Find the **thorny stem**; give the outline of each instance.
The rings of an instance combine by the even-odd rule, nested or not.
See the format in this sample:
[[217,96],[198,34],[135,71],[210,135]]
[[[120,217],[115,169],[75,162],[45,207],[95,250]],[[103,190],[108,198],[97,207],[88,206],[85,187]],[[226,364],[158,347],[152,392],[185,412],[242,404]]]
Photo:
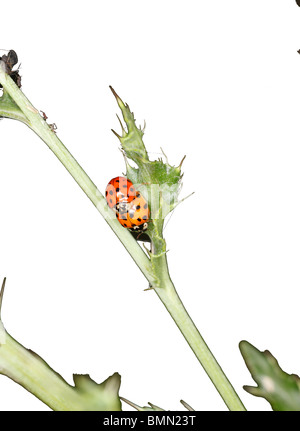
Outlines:
[[[202,337],[194,323],[185,308],[181,300],[169,275],[167,262],[166,253],[162,253],[157,259],[159,260],[156,264],[159,269],[159,277],[163,288],[154,289],[168,311],[184,337],[197,358],[221,396],[228,408],[233,411],[243,411],[245,409],[237,394],[218,363]],[[155,252],[155,246],[153,251]]]
[[[207,346],[183,305],[169,276],[165,251],[161,254],[161,250],[153,250],[155,264],[148,258],[143,250],[127,230],[123,228],[107,207],[105,199],[95,185],[45,121],[9,76],[5,74],[0,66],[0,82],[3,87],[18,106],[27,119],[26,123],[49,147],[65,167],[102,215],[123,244],[158,295],[200,362],[230,410],[246,410],[221,368]],[[0,107],[0,116],[3,115]],[[155,258],[156,251],[158,256]]]
[[[25,116],[27,125],[41,138],[57,157],[105,219],[134,260],[147,279],[152,281],[152,276],[150,270],[150,262],[145,253],[129,232],[120,225],[114,214],[107,205],[106,200],[86,173],[56,135],[51,129],[39,112],[30,102],[9,76],[5,74],[0,66],[0,81],[3,87],[14,101]],[[0,115],[5,116],[6,112],[0,111]]]
[[74,375],[75,386],[71,386],[58,374],[51,369],[44,360],[32,351],[27,349],[10,336],[5,329],[1,320],[1,308],[6,278],[4,279],[0,293],[0,373],[5,375],[18,383],[41,400],[53,410],[64,411],[113,410],[120,410],[120,403],[118,397],[118,392],[120,384],[120,376],[116,373],[110,377],[100,385],[95,383],[88,375]]

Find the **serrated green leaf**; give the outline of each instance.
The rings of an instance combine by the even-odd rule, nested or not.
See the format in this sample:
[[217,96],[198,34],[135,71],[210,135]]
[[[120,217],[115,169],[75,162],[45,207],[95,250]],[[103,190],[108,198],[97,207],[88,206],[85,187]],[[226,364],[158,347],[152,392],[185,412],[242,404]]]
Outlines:
[[139,411],[165,411],[165,410],[149,402],[148,401],[149,406],[146,406],[142,407],[122,397],[120,397],[120,399],[132,407]]
[[245,390],[255,396],[263,397],[270,403],[273,410],[278,411],[300,411],[300,379],[298,375],[285,373],[280,367],[274,356],[268,351],[261,352],[248,342],[246,341],[241,341],[239,346],[243,357],[248,368],[253,378],[257,384],[257,387],[249,386],[244,386]]
[[28,120],[22,111],[10,96],[5,89],[4,91],[3,89],[3,93],[0,99],[0,118],[9,118],[18,120],[23,122],[28,125],[29,125],[29,121]]
[[123,103],[122,99],[119,97],[112,87],[110,88],[116,98],[118,104],[121,110],[123,118],[125,122],[127,127],[127,132],[121,123],[122,129],[122,136],[120,136],[115,132],[114,132],[118,137],[127,156],[129,158],[138,164],[139,161],[144,161],[149,160],[147,152],[144,144],[142,139],[143,135],[143,130],[137,127],[135,122],[134,115],[130,110],[129,106]]
[[121,404],[119,396],[119,391],[121,378],[119,374],[115,373],[99,385],[88,376],[75,374],[73,377],[75,386],[69,384],[57,373],[37,354],[31,350],[24,347],[9,335],[5,329],[1,319],[1,309],[3,298],[6,278],[4,278],[0,292],[0,374],[5,375],[18,383],[50,407],[54,411],[117,411],[121,410]]
[[[126,175],[133,183],[142,194],[148,202],[151,213],[151,226],[148,227],[147,233],[151,236],[161,234],[164,219],[175,207],[179,202],[178,198],[181,187],[181,177],[182,179],[181,168],[182,162],[177,166],[171,166],[168,162],[166,157],[166,163],[161,159],[150,161],[143,140],[143,130],[137,127],[135,121],[133,113],[130,110],[128,105],[124,103],[112,88],[111,89],[122,112],[122,115],[127,127],[127,132],[121,122],[122,132],[122,137],[115,132],[121,143],[126,165]],[[128,159],[132,160],[137,166],[137,168],[130,165]]]
[[121,377],[117,372],[112,375],[103,382],[99,384],[92,380],[88,374],[82,375],[78,374],[74,374],[73,378],[75,385],[75,390],[77,390],[86,401],[88,405],[90,410],[113,411],[121,411],[121,403],[119,398],[118,393],[120,387]]

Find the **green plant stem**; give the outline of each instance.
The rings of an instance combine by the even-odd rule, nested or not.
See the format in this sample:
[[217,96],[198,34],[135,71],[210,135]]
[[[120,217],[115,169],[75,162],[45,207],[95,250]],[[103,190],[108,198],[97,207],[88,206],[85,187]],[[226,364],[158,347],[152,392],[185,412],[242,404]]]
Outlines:
[[194,353],[229,409],[233,411],[243,411],[245,408],[239,398],[231,384],[202,337],[194,323],[187,312],[170,278],[167,265],[166,256],[162,255],[158,264],[160,267],[160,280],[163,287],[155,289],[157,294],[175,322]]
[[[145,253],[137,242],[127,230],[122,227],[116,218],[114,213],[107,205],[106,200],[89,177],[53,131],[51,129],[39,112],[30,102],[9,76],[5,74],[0,66],[0,81],[3,87],[25,116],[27,120],[25,123],[40,137],[57,157],[89,198],[120,240],[134,260],[147,279],[153,281],[150,269],[150,262]],[[7,111],[0,110],[0,115],[7,116]]]
[[98,384],[91,379],[88,375],[73,375],[75,386],[70,385],[57,373],[53,371],[43,359],[32,351],[27,349],[10,336],[5,329],[1,319],[1,307],[4,293],[5,279],[4,279],[0,293],[0,373],[7,376],[28,390],[52,409],[58,411],[101,411],[105,410],[118,411],[121,407],[118,393],[120,385],[120,376],[116,372],[102,383]]
[[0,369],[1,373],[12,379],[32,393],[46,404],[53,410],[63,410],[67,411],[74,410],[85,410],[88,406],[77,391],[66,382],[57,374],[40,358],[29,351],[16,341],[6,332],[2,328],[2,341],[0,351]]
[[[115,217],[108,217],[109,211],[105,199],[88,176],[40,115],[13,81],[3,71],[0,66],[0,82],[3,87],[25,115],[29,122],[29,126],[48,146],[54,153],[79,185],[108,223],[132,257],[151,285],[156,286],[158,281],[159,287],[155,289],[156,292],[182,333],[222,397],[229,409],[234,410],[245,410],[243,405],[219,365],[210,351],[184,307],[169,277],[165,253],[156,258],[156,264],[150,261],[139,245],[127,230],[123,228]],[[0,107],[0,116],[3,115]]]

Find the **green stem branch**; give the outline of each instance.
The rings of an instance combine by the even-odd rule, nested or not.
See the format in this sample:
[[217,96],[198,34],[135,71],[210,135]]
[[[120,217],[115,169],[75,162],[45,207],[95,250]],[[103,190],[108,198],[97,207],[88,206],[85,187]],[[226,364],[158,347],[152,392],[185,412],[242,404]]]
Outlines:
[[[25,122],[49,147],[65,167],[105,219],[132,257],[151,285],[155,287],[156,292],[175,322],[222,397],[229,409],[234,410],[244,410],[244,407],[225,375],[204,341],[183,305],[169,276],[165,252],[157,251],[157,257],[153,254],[151,261],[130,233],[120,225],[114,214],[108,207],[105,199],[91,180],[42,117],[8,75],[6,75],[0,67],[0,83],[20,109],[26,118]],[[4,114],[0,108],[0,116]]]
[[[18,107],[25,117],[25,122],[46,144],[57,157],[101,214],[127,250],[137,265],[149,281],[153,281],[152,275],[150,269],[150,262],[145,253],[137,242],[127,230],[122,227],[116,218],[114,213],[107,205],[106,200],[86,173],[56,135],[51,129],[39,112],[31,103],[8,75],[7,75],[0,66],[0,83]],[[2,111],[2,104],[0,110],[0,116],[8,116],[6,111]]]
[[239,398],[233,387],[207,345],[198,330],[185,308],[170,278],[167,267],[165,256],[161,256],[159,265],[161,269],[161,283],[164,287],[155,289],[155,290],[160,299],[168,311],[184,337],[197,358],[221,396],[230,411],[243,411],[245,408]]
[[0,293],[0,373],[5,375],[21,385],[55,411],[84,411],[121,410],[120,402],[118,394],[120,383],[120,376],[116,373],[111,376],[101,384],[97,384],[87,375],[73,375],[75,386],[70,385],[57,373],[52,370],[44,360],[32,351],[27,349],[8,334],[3,325],[1,318],[1,308],[4,291],[5,279],[4,279]]
[[2,340],[0,352],[0,369],[1,373],[17,382],[41,400],[53,410],[63,410],[67,411],[74,410],[86,410],[89,403],[83,403],[81,397],[76,390],[72,387],[57,374],[40,358],[25,348],[10,336],[2,327],[0,333]]

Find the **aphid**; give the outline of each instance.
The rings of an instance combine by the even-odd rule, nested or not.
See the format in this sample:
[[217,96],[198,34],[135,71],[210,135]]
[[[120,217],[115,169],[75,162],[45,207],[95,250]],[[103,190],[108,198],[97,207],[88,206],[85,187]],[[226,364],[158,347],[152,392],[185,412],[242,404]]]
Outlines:
[[44,111],[40,111],[42,114],[43,119],[46,121],[48,118],[48,117]]
[[51,123],[53,124],[48,124],[48,125],[52,132],[54,132],[56,134],[57,127],[55,123]]
[[[55,133],[56,135],[57,125],[55,123],[49,124],[47,123],[51,131]],[[42,118],[47,122],[48,117],[45,112],[40,110],[41,114],[42,114]]]
[[105,194],[108,205],[111,208],[116,212],[116,216],[123,227],[127,228],[134,232],[141,232],[146,230],[148,226],[148,222],[150,218],[150,213],[147,201],[145,199],[140,192],[136,190],[131,181],[124,177],[115,177],[107,185]]

